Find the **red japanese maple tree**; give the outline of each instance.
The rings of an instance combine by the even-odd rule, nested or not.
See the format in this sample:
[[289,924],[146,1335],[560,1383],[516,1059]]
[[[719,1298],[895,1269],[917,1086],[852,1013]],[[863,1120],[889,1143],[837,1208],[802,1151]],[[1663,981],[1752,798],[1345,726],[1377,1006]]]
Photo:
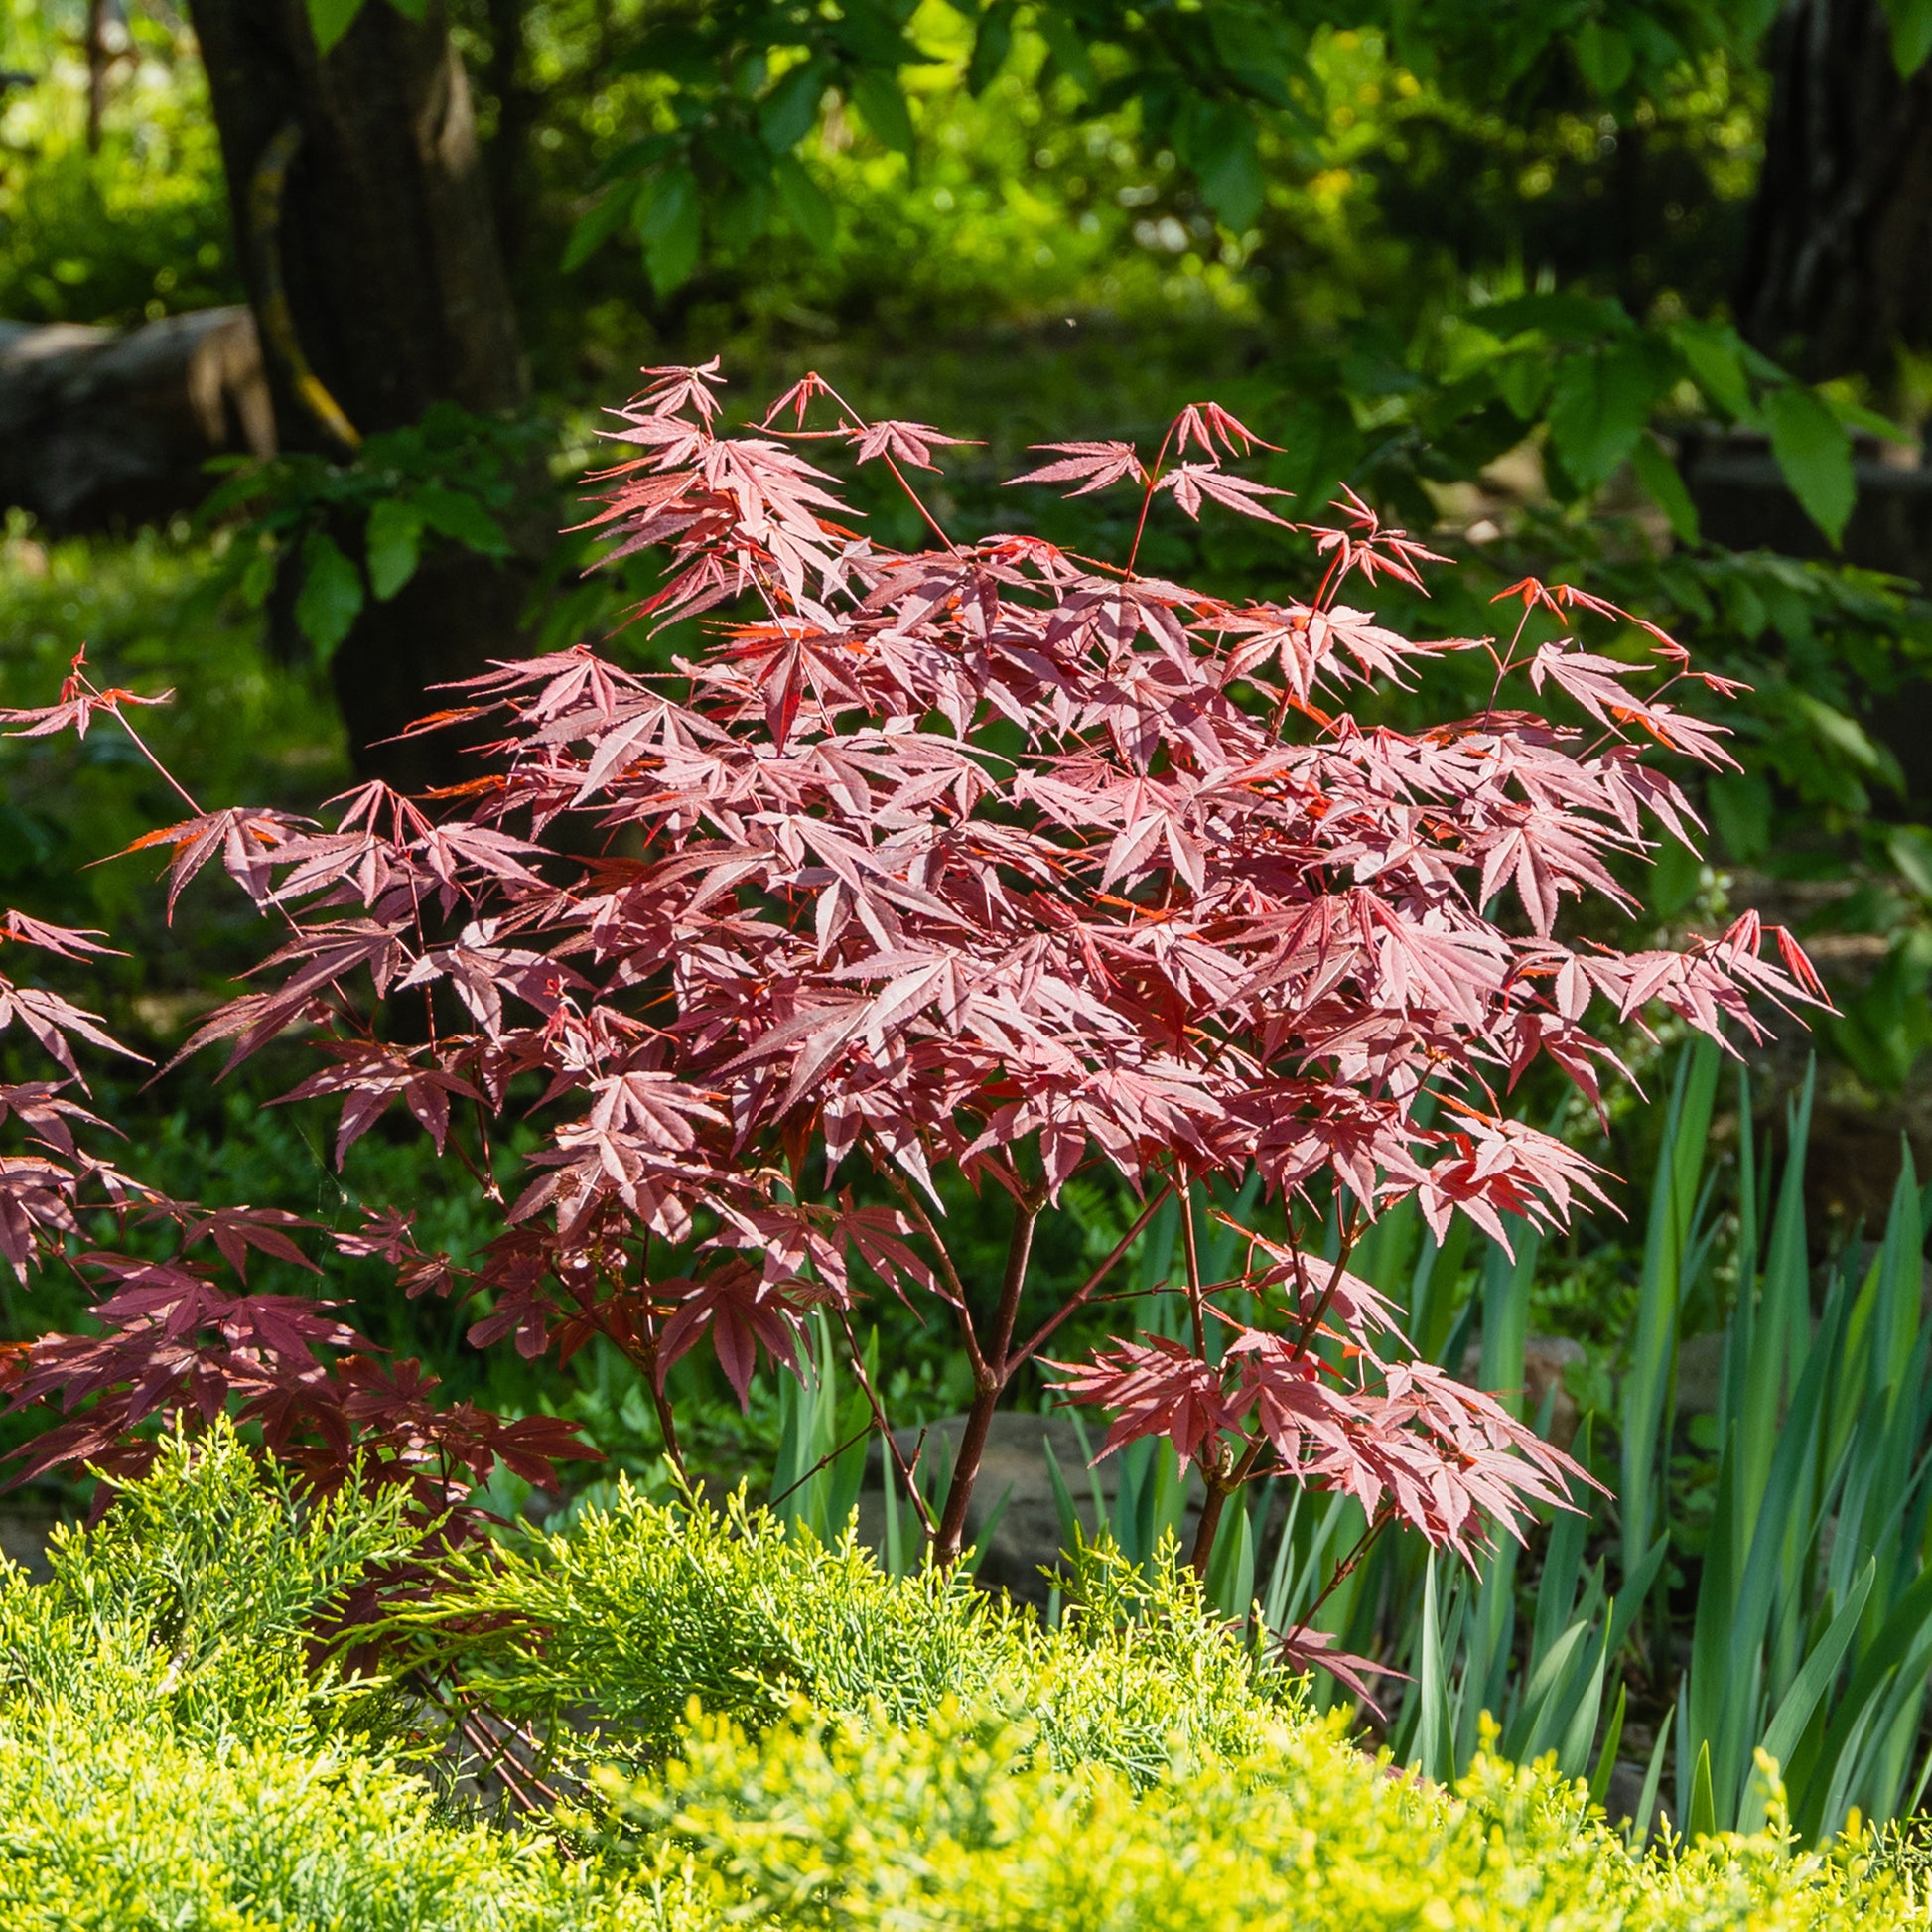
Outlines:
[[[1183,1196],[1189,1336],[1126,1339],[1065,1374],[1065,1393],[1116,1415],[1107,1446],[1162,1433],[1206,1481],[1197,1564],[1233,1487],[1272,1473],[1331,1487],[1460,1553],[1560,1497],[1574,1466],[1489,1398],[1412,1356],[1390,1308],[1347,1264],[1362,1227],[1411,1196],[1439,1235],[1458,1209],[1488,1231],[1561,1222],[1600,1176],[1564,1143],[1504,1115],[1499,1098],[1542,1053],[1593,1098],[1612,1055],[1587,1023],[1662,1008],[1703,1032],[1760,1032],[1749,1002],[1819,995],[1804,955],[1781,931],[1770,959],[1755,915],[1679,950],[1626,953],[1558,936],[1562,901],[1590,891],[1627,905],[1608,862],[1696,822],[1657,754],[1727,763],[1717,732],[1661,695],[1698,674],[1664,633],[1576,589],[1523,582],[1511,640],[1409,640],[1343,601],[1355,580],[1419,583],[1432,555],[1348,494],[1314,536],[1321,577],[1308,601],[1232,602],[1139,572],[1140,533],[1163,501],[1281,523],[1284,498],[1232,469],[1256,439],[1214,404],[1185,408],[1151,461],[1126,443],[1055,445],[1022,483],[1140,493],[1135,549],[1104,565],[1029,535],[952,539],[907,481],[947,439],[916,423],[867,423],[812,376],[743,432],[720,423],[716,366],[657,371],[609,433],[633,453],[602,476],[596,521],[620,554],[656,548],[668,561],[642,621],[707,617],[704,649],[663,677],[631,674],[585,648],[494,668],[428,726],[480,736],[480,776],[437,801],[362,786],[326,831],[265,813],[200,812],[154,836],[174,849],[172,892],[215,856],[284,929],[259,986],[211,1016],[185,1050],[227,1039],[233,1062],[295,1026],[313,1027],[324,1064],[289,1097],[341,1096],[339,1155],[397,1100],[491,1192],[488,1138],[511,1109],[542,1124],[543,1143],[474,1274],[416,1248],[400,1207],[343,1246],[388,1257],[410,1288],[485,1297],[471,1338],[536,1355],[605,1335],[645,1371],[675,1455],[665,1370],[704,1337],[742,1397],[760,1352],[789,1363],[811,1308],[843,1326],[866,1280],[950,1309],[976,1391],[931,1537],[941,1561],[958,1555],[991,1417],[1013,1378],[1095,1296],[1163,1201]],[[282,1420],[308,1400],[326,1433],[400,1426],[346,1385],[378,1377],[359,1341],[216,1296],[205,1275],[139,1276],[105,1259],[104,1337],[41,1341],[16,1370],[15,1402],[60,1397],[81,1413],[45,1442],[40,1461],[90,1453],[158,1409],[218,1400],[226,1376]],[[1,1238],[18,1266],[70,1231],[75,1187],[128,1185],[75,1160],[53,1085],[12,1099],[43,1151],[0,1172]],[[1035,1231],[1089,1165],[1111,1168],[1141,1204],[1128,1235],[1083,1285],[1043,1290],[1031,1270]],[[1445,651],[1486,652],[1495,689],[1481,714],[1412,734],[1358,724],[1349,698]],[[1192,1229],[1199,1186],[1257,1173],[1280,1211],[1233,1282],[1202,1279]],[[921,512],[931,543],[899,552],[862,535],[807,447],[886,466]],[[1011,1236],[998,1282],[963,1279],[934,1178],[946,1167],[1010,1201]],[[44,731],[126,701],[81,684],[17,724]],[[289,1231],[229,1215],[207,1232],[235,1261]],[[1584,647],[1584,618],[1611,628],[1618,654]],[[1308,1235],[1324,1216],[1341,1238],[1325,1261]]]

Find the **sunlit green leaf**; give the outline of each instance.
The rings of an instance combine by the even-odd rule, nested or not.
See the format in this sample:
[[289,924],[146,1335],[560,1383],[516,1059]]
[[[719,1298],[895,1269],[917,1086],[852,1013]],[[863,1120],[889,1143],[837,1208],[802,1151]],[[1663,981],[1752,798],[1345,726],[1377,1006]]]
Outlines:
[[1652,338],[1639,336],[1568,356],[1559,364],[1553,381],[1550,406],[1550,434],[1564,469],[1579,486],[1587,490],[1600,485],[1631,453],[1657,401],[1668,390],[1674,372],[1668,352]]
[[1889,21],[1893,59],[1899,75],[1909,80],[1932,55],[1932,0],[1883,0]]
[[1735,421],[1750,421],[1755,417],[1742,343],[1735,330],[1725,325],[1703,322],[1677,323],[1670,335],[1707,399]]
[[1089,97],[1095,92],[1097,83],[1086,42],[1077,26],[1056,6],[1040,6],[1035,11],[1032,25],[1045,42],[1055,64]]
[[973,51],[967,71],[967,87],[975,96],[984,91],[1005,65],[1012,46],[1016,0],[996,0],[980,17],[977,25]]
[[843,0],[832,28],[841,44],[862,64],[890,70],[917,58],[917,53],[879,0]]
[[410,500],[425,527],[476,552],[493,556],[507,555],[511,546],[500,526],[476,496],[441,483],[431,483],[416,488]]
[[761,140],[775,154],[788,154],[810,131],[817,120],[831,66],[823,60],[805,63],[782,75],[759,108],[759,127]]
[[1572,47],[1579,70],[1591,89],[1600,96],[1609,96],[1621,88],[1630,77],[1635,63],[1630,40],[1622,32],[1593,19],[1581,28],[1573,38]]
[[561,264],[564,274],[573,271],[592,255],[622,223],[634,198],[630,193],[621,188],[610,191],[578,220],[568,240]]
[[689,167],[676,167],[649,178],[639,191],[633,210],[633,222],[644,251],[645,264],[654,289],[660,296],[671,292],[687,280],[698,262],[702,233],[697,177]]
[[312,32],[319,52],[326,55],[341,41],[361,11],[364,0],[307,0],[307,8]]
[[881,69],[868,69],[858,74],[852,85],[853,101],[872,134],[884,145],[910,158],[914,151],[916,137],[905,95],[893,75]]
[[1805,511],[1836,546],[1840,541],[1857,497],[1849,433],[1828,404],[1809,388],[1793,385],[1772,389],[1762,398],[1761,409],[1770,434],[1773,454],[1787,482]]
[[1265,186],[1253,119],[1238,107],[1225,106],[1204,117],[1196,130],[1191,161],[1208,203],[1222,222],[1237,233],[1251,225],[1262,209]]
[[836,241],[837,225],[835,212],[830,202],[795,156],[783,155],[773,163],[773,177],[788,213],[798,230],[811,245],[822,253],[830,253]]
[[1893,865],[1915,892],[1932,900],[1932,830],[1919,826],[1899,826],[1891,832],[1886,849]]
[[377,601],[387,601],[403,587],[416,570],[425,518],[418,504],[405,498],[393,497],[378,501],[369,512],[365,537],[369,588]]
[[1664,514],[1679,542],[1696,543],[1700,534],[1697,510],[1675,461],[1652,434],[1640,435],[1631,453],[1632,466],[1640,485]]
[[713,235],[720,246],[735,250],[746,248],[765,232],[769,220],[770,195],[766,182],[736,185],[713,205],[710,217]]
[[324,659],[331,655],[350,630],[364,604],[364,587],[360,571],[328,534],[317,531],[308,536],[301,553],[302,581],[292,612],[298,629]]

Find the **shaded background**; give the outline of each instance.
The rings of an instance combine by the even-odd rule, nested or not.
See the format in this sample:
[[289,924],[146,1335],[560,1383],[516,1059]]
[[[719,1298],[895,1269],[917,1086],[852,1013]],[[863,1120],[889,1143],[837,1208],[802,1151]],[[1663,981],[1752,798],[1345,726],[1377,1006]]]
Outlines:
[[[1932,1156],[1923,1053],[1932,1040],[1932,634],[1920,586],[1932,566],[1932,487],[1919,437],[1932,371],[1932,3],[1363,5],[851,0],[837,7],[709,0],[3,0],[0,70],[0,696],[41,704],[83,641],[102,680],[179,694],[154,737],[202,799],[311,809],[362,770],[418,785],[460,774],[389,738],[436,680],[590,637],[628,657],[668,650],[620,626],[650,566],[589,576],[571,505],[600,422],[644,365],[721,356],[744,410],[815,366],[862,407],[966,435],[937,499],[957,528],[1024,527],[1104,549],[1119,511],[1002,497],[995,482],[1034,441],[1146,431],[1210,392],[1282,447],[1260,474],[1319,504],[1343,482],[1457,560],[1424,612],[1397,586],[1389,618],[1450,634],[1489,628],[1488,597],[1523,572],[1578,576],[1679,631],[1706,664],[1754,686],[1732,717],[1742,768],[1704,787],[1710,853],[1667,847],[1636,885],[1658,929],[1716,923],[1751,903],[1803,930],[1843,1010],[1760,1065],[1775,1094],[1824,1054],[1809,1179],[1821,1248],[1883,1215],[1901,1130]],[[127,950],[81,989],[159,1059],[252,955],[251,914],[209,892],[170,924],[141,861],[84,869],[172,813],[169,798],[125,742],[0,748],[0,897],[40,915],[108,928]],[[226,1087],[199,1068],[104,1090],[157,1184],[352,1222],[359,1176],[416,1163],[424,1240],[464,1250],[467,1206],[416,1139],[371,1135],[336,1176],[322,1119],[263,1106],[298,1075],[270,1057]],[[557,1406],[639,1465],[656,1446],[642,1391],[594,1353],[542,1385],[460,1344],[474,1311],[392,1304],[349,1274],[362,1323],[506,1409]],[[1606,1223],[1544,1255],[1534,1321],[1586,1347],[1585,1379],[1618,1371],[1635,1295],[1628,1234]],[[1229,591],[1292,588],[1309,560],[1263,531],[1206,527],[1149,541],[1149,567]],[[886,1351],[908,1420],[958,1406],[961,1364],[906,1325]],[[748,1421],[722,1398],[705,1409],[704,1452],[723,1473],[769,1462],[776,1396],[761,1387]],[[1655,1109],[1627,1096],[1608,1123],[1610,1165],[1635,1173],[1653,1159]],[[14,1335],[77,1318],[45,1289],[0,1311]],[[1085,1247],[1105,1254],[1124,1223],[1118,1200],[1095,1188]],[[879,498],[875,527],[906,542],[905,509]]]

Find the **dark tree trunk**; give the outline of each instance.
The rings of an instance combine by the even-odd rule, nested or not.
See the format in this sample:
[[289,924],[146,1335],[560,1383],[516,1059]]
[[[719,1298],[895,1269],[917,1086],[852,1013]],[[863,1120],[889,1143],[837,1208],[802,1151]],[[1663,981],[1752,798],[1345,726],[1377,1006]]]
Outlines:
[[1897,348],[1932,348],[1932,63],[1906,81],[1897,72],[1881,0],[1799,0],[1787,7],[1772,40],[1773,105],[1738,300],[1742,328],[1760,347],[1815,378],[1862,371],[1885,383],[1895,375]]
[[486,0],[491,49],[483,80],[496,99],[496,126],[486,151],[491,200],[503,261],[513,282],[519,282],[528,242],[528,187],[526,163],[530,133],[536,117],[538,98],[524,76],[524,0]]
[[[373,0],[326,60],[317,53],[304,0],[194,0],[194,20],[205,59],[251,301],[262,315],[275,251],[299,349],[355,429],[363,434],[406,426],[444,397],[482,413],[515,408],[525,396],[520,350],[463,66],[450,40],[444,0],[431,0],[420,24]],[[452,776],[451,754],[437,739],[390,747],[380,744],[430,705],[424,690],[522,648],[518,621],[533,580],[532,567],[453,553],[428,555],[419,573],[390,603],[369,605],[335,659],[335,685],[358,763],[408,787]],[[263,314],[270,381],[284,447],[330,448],[330,436],[299,394]],[[291,124],[300,134],[273,236],[253,233],[250,191],[269,145]]]

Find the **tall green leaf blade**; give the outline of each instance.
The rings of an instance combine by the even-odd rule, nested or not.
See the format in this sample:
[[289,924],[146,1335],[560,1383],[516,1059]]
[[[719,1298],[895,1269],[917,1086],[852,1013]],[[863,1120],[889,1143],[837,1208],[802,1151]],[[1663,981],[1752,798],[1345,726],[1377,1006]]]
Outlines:
[[1520,1418],[1522,1413],[1529,1301],[1541,1240],[1535,1230],[1520,1224],[1511,1227],[1514,1258],[1498,1243],[1492,1242],[1482,1272],[1482,1336],[1478,1378],[1482,1389],[1495,1393],[1498,1403]]
[[[1844,1604],[1808,1656],[1764,1733],[1759,1748],[1782,1768],[1789,1764],[1791,1756],[1833,1679],[1853,1637],[1875,1579],[1875,1565],[1868,1561]],[[1754,1768],[1736,1828],[1748,1832],[1760,1828],[1771,1795]]]
[[1558,1774],[1569,1780],[1583,1775],[1599,1719],[1609,1646],[1605,1640],[1595,1646],[1595,1663],[1589,1679],[1577,1700],[1563,1736],[1557,1747]]
[[1686,1821],[1686,1835],[1693,1840],[1715,1836],[1717,1825],[1710,1746],[1708,1740],[1700,1745],[1693,1772],[1690,1798]]
[[1590,1626],[1587,1618],[1579,1618],[1564,1632],[1530,1680],[1518,1718],[1502,1739],[1503,1754],[1515,1762],[1529,1762],[1554,1744],[1561,1712],[1567,1702],[1565,1694],[1572,1688],[1574,1674],[1581,1670]]
[[1614,1770],[1621,1741],[1626,1711],[1627,1687],[1619,1681],[1617,1693],[1596,1761],[1589,1778],[1589,1797],[1592,1804],[1599,1807],[1606,1804],[1610,1780]]
[[1641,1789],[1636,1817],[1631,1822],[1630,1842],[1634,1848],[1640,1847],[1648,1837],[1652,1818],[1656,1808],[1662,1770],[1675,1723],[1679,1715],[1678,1709],[1674,1707],[1667,1711],[1658,1731]]
[[1777,1438],[1780,1412],[1795,1376],[1793,1357],[1802,1354],[1809,1321],[1809,1265],[1804,1198],[1804,1173],[1816,1069],[1813,1061],[1798,1098],[1787,1109],[1787,1153],[1769,1242],[1749,1353],[1744,1362],[1739,1419],[1739,1481],[1734,1495],[1742,1526],[1755,1522]]
[[[1583,1511],[1558,1511],[1553,1522],[1539,1583],[1528,1667],[1532,1675],[1569,1621],[1587,1538],[1591,1525],[1589,1515]],[[1571,1451],[1579,1461],[1588,1466],[1594,1417],[1585,1417]]]
[[1439,1609],[1435,1555],[1432,1550],[1426,1565],[1422,1620],[1420,1628],[1421,1654],[1417,1675],[1418,1721],[1409,1763],[1426,1777],[1446,1781],[1450,1732],[1444,1645]]
[[1667,1426],[1666,1398],[1674,1376],[1678,1321],[1685,1285],[1682,1272],[1704,1162],[1721,1055],[1714,1042],[1701,1041],[1680,1058],[1655,1172],[1640,1282],[1637,1330],[1623,1392],[1621,1489],[1623,1560],[1627,1578],[1652,1543],[1660,1427]]

